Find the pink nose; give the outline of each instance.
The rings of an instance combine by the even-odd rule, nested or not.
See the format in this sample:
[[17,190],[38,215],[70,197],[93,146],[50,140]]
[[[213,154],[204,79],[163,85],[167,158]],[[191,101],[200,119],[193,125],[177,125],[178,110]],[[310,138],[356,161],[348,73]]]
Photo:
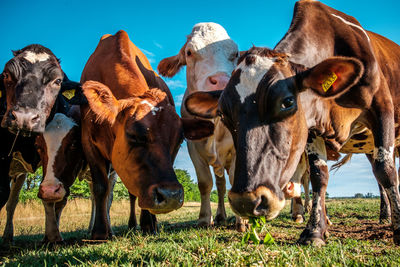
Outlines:
[[219,73],[212,76],[209,76],[207,80],[207,89],[212,90],[223,90],[226,86],[230,78],[227,74],[223,73]]
[[45,201],[52,202],[56,202],[61,201],[64,197],[66,193],[66,192],[62,183],[55,185],[40,185],[39,190],[38,197],[43,200]]

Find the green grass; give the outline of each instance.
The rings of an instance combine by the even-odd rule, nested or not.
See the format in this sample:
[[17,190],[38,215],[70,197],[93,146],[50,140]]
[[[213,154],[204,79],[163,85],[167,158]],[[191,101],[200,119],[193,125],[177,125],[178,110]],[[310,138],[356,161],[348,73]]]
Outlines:
[[[63,214],[61,227],[66,243],[61,245],[42,245],[40,241],[42,237],[43,227],[39,222],[29,226],[29,220],[16,220],[16,228],[17,236],[14,243],[10,246],[3,245],[0,249],[0,262],[4,265],[66,265],[70,266],[81,265],[87,266],[112,265],[117,266],[144,265],[180,265],[189,266],[208,265],[291,266],[359,266],[363,265],[400,266],[400,248],[393,245],[392,236],[389,225],[378,225],[379,199],[342,199],[328,201],[329,214],[333,224],[330,228],[330,236],[326,246],[319,248],[308,246],[300,246],[295,243],[305,225],[299,225],[291,221],[288,206],[278,218],[268,223],[268,229],[276,241],[274,245],[241,244],[242,234],[235,231],[231,225],[206,229],[200,229],[195,227],[199,209],[198,203],[189,203],[179,210],[169,214],[158,216],[161,231],[156,235],[144,235],[139,231],[127,232],[127,202],[120,201],[113,204],[112,219],[115,235],[113,239],[104,243],[96,243],[87,241],[86,229],[88,213],[78,217],[73,208],[77,203],[70,203],[71,208]],[[89,205],[82,202],[78,202],[79,205]],[[229,216],[233,215],[228,207]],[[3,211],[2,226],[4,221]]]

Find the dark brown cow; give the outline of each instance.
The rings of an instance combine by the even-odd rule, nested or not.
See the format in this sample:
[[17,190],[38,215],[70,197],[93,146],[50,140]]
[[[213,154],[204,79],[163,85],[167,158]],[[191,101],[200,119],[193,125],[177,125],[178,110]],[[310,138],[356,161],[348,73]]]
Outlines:
[[[391,41],[377,34],[364,30],[356,19],[316,1],[300,1],[296,5],[290,29],[274,50],[254,47],[241,57],[231,79],[217,104],[220,93],[216,92],[193,94],[186,102],[187,108],[194,114],[210,117],[220,114],[227,127],[231,130],[237,151],[237,161],[234,184],[229,194],[230,206],[241,216],[265,216],[269,219],[276,217],[285,204],[283,191],[287,191],[287,184],[294,172],[305,147],[309,158],[311,179],[313,191],[313,203],[310,219],[300,238],[301,243],[325,244],[324,235],[327,229],[325,209],[325,194],[329,176],[326,161],[325,142],[337,151],[341,149],[350,150],[346,145],[347,141],[360,132],[363,127],[372,132],[373,150],[351,147],[353,153],[372,153],[369,157],[376,177],[387,193],[391,205],[394,242],[400,244],[400,200],[397,177],[393,156],[394,149],[399,132],[395,125],[400,119],[398,95],[400,86],[400,47]],[[315,132],[315,139],[311,136],[306,149],[308,130]]]
[[111,163],[130,193],[138,198],[140,207],[151,212],[141,218],[141,222],[147,222],[149,229],[155,232],[156,220],[154,213],[166,213],[181,207],[183,203],[183,189],[177,180],[173,167],[173,162],[184,136],[190,139],[204,138],[212,134],[213,126],[211,122],[194,119],[181,119],[176,113],[171,93],[165,83],[153,71],[146,57],[130,40],[126,32],[120,31],[113,36],[107,35],[102,37],[95,51],[89,59],[82,74],[81,80],[84,92],[89,104],[82,106],[81,112],[84,116],[82,123],[82,140],[85,154],[90,166],[94,187],[96,207],[96,217],[92,235],[92,239],[105,239],[111,235],[110,225],[106,222],[105,205],[105,197],[107,193],[107,166]]

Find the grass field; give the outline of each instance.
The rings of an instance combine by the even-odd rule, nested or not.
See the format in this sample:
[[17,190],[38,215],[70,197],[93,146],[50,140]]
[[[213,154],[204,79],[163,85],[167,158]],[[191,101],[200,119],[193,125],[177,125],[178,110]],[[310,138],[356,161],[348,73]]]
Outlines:
[[[400,248],[394,246],[389,225],[378,225],[379,199],[341,199],[337,200],[329,200],[327,204],[333,225],[330,227],[328,243],[325,247],[319,248],[308,246],[300,246],[295,243],[304,226],[293,223],[290,218],[288,205],[280,216],[269,224],[269,230],[275,239],[275,244],[268,246],[264,245],[240,244],[242,234],[235,232],[231,225],[206,229],[195,228],[200,203],[187,203],[180,210],[158,217],[161,231],[156,235],[143,235],[138,231],[127,232],[127,223],[129,212],[129,201],[113,202],[111,216],[115,237],[108,242],[98,243],[88,241],[87,229],[90,213],[90,202],[86,200],[73,200],[67,206],[61,218],[61,229],[66,243],[59,245],[43,245],[41,241],[44,230],[44,213],[40,202],[33,202],[17,207],[15,222],[15,242],[11,245],[0,245],[0,265],[42,265],[46,266],[61,265],[71,266],[76,265],[94,266],[115,265],[181,265],[188,266],[207,265],[296,266],[368,265],[389,266],[400,266]],[[5,223],[5,209],[0,213],[0,230],[2,233]],[[227,203],[229,216],[233,215]]]

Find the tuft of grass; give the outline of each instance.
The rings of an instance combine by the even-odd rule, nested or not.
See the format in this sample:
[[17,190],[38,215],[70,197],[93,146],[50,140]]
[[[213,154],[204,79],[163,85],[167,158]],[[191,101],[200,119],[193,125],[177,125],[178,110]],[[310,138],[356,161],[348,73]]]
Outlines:
[[[378,225],[379,209],[379,199],[329,199],[327,205],[330,217],[333,223],[327,245],[321,248],[309,246],[300,246],[296,242],[305,226],[292,222],[288,205],[277,219],[268,222],[268,229],[276,241],[268,246],[263,246],[241,242],[243,234],[235,231],[233,225],[207,228],[196,228],[196,222],[200,207],[200,203],[186,203],[180,210],[157,216],[161,229],[157,235],[145,235],[138,231],[128,231],[127,226],[129,211],[129,201],[122,200],[114,202],[111,211],[111,218],[115,235],[113,239],[103,243],[85,241],[88,237],[86,230],[90,216],[90,200],[75,199],[68,204],[61,218],[60,227],[66,243],[58,245],[41,244],[44,228],[44,213],[40,203],[34,202],[21,205],[17,208],[15,220],[15,242],[10,246],[0,244],[0,265],[15,266],[19,265],[90,266],[124,266],[139,265],[162,266],[176,265],[195,266],[223,265],[236,266],[322,266],[343,265],[358,266],[362,265],[393,266],[400,266],[400,249],[392,244],[390,225]],[[4,229],[5,217],[5,210],[0,213],[0,231]],[[227,204],[228,217],[234,215]],[[214,215],[216,210],[216,205],[212,204]]]

